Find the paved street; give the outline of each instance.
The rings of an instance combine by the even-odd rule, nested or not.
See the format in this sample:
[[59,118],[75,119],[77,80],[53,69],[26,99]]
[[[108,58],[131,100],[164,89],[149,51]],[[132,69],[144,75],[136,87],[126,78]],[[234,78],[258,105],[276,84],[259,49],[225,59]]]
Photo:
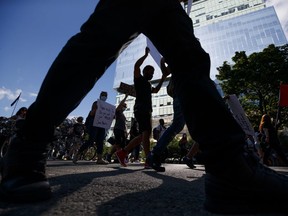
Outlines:
[[[127,168],[119,167],[119,164],[97,165],[93,162],[79,161],[79,165],[75,165],[70,161],[48,161],[47,173],[53,190],[53,199],[43,202],[28,204],[18,204],[0,203],[0,216],[23,216],[74,215],[125,216],[155,216],[168,216],[215,215],[203,210],[202,206],[204,201],[204,167],[199,164],[195,170],[189,169],[186,165],[178,164],[165,164],[166,169],[166,173],[157,173],[152,170],[143,170],[143,164],[129,164]],[[288,168],[277,168],[277,170],[288,173]]]

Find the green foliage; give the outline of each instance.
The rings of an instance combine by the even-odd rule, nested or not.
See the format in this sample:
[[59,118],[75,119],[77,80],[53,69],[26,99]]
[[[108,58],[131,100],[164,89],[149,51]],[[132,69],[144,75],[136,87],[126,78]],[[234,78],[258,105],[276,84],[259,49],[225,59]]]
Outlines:
[[[178,155],[180,158],[180,153],[179,140],[182,138],[175,136],[177,137],[174,137],[172,141],[171,141],[167,147],[168,149],[168,157],[171,158],[175,156],[176,155]],[[187,147],[188,149],[191,148],[191,147],[195,141],[190,138],[192,137],[188,136],[187,138],[188,142]]]
[[[275,120],[277,113],[280,82],[288,83],[288,44],[278,47],[274,45],[270,45],[261,52],[252,54],[248,56],[246,55],[245,51],[237,52],[235,54],[232,58],[233,63],[224,62],[223,65],[218,68],[219,74],[215,76],[220,82],[222,88],[226,95],[235,94],[238,98],[249,119],[254,127],[258,127],[261,116],[265,113],[269,113]],[[288,113],[285,107],[282,111],[279,126],[285,125],[288,121]]]

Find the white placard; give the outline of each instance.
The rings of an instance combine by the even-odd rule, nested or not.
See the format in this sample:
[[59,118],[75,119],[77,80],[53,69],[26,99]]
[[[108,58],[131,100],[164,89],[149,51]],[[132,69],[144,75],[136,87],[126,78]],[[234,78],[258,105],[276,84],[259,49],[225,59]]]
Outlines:
[[115,106],[108,103],[104,101],[98,99],[97,102],[97,108],[93,124],[93,126],[103,128],[108,129],[110,128],[115,115]]
[[254,136],[255,134],[251,124],[244,111],[238,99],[235,94],[231,94],[233,95],[229,95],[229,96],[227,99],[228,104],[232,112],[234,117],[245,133],[248,135]]

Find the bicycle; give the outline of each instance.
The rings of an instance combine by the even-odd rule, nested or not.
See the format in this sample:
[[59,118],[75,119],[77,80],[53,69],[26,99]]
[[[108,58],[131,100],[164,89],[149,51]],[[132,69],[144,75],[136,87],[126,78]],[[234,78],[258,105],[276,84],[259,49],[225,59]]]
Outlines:
[[93,160],[96,156],[97,152],[97,148],[95,144],[95,142],[93,145],[89,147],[82,153],[81,158],[86,161],[88,161]]

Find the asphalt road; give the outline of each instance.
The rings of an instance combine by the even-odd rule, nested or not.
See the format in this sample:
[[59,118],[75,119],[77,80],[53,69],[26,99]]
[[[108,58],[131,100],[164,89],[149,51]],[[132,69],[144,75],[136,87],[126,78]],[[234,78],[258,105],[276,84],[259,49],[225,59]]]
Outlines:
[[[64,216],[68,215],[72,216],[76,215],[123,216],[179,216],[202,215],[217,215],[208,212],[203,209],[204,195],[204,176],[205,174],[203,165],[197,165],[196,169],[189,169],[185,164],[165,164],[166,169],[166,173],[157,173],[152,170],[145,170],[142,164],[130,164],[126,168],[118,166],[120,164],[98,165],[93,162],[89,162],[79,161],[79,165],[75,165],[70,161],[48,161],[47,172],[53,191],[53,198],[44,202],[25,204],[0,203],[0,215],[3,216],[43,216],[58,215]],[[288,174],[288,168],[274,168],[280,171]],[[252,214],[257,215],[277,215],[275,214]]]

